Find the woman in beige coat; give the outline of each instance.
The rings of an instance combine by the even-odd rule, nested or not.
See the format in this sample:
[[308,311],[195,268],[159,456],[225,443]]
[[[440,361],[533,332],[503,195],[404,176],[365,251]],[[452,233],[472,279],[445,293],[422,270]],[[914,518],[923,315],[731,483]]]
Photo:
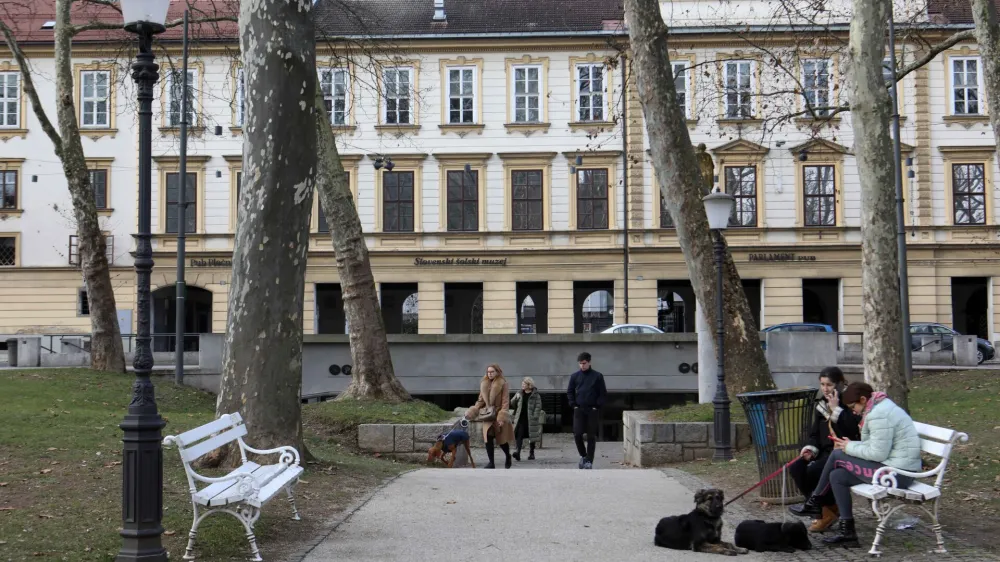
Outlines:
[[514,430],[509,417],[509,400],[510,392],[508,383],[503,376],[501,368],[497,364],[492,364],[487,367],[486,374],[481,381],[479,397],[475,405],[466,412],[466,418],[473,421],[483,421],[483,436],[489,461],[485,468],[494,470],[494,449],[496,443],[506,455],[505,468],[510,469],[512,462],[509,444],[514,441]]

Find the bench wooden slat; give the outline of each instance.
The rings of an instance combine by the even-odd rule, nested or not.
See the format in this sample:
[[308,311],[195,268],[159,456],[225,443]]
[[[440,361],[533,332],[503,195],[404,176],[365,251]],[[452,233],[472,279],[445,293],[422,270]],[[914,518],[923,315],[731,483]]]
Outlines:
[[914,422],[914,425],[918,433],[921,437],[928,438],[938,441],[949,442],[954,438],[956,431],[951,429],[930,425],[919,422]]
[[177,436],[176,440],[180,447],[188,446],[209,436],[234,426],[242,424],[242,419],[239,413],[232,413],[206,424],[192,429]]
[[181,448],[180,453],[183,460],[187,462],[192,462],[204,455],[229,443],[235,441],[239,438],[247,435],[247,430],[245,425],[239,425],[225,432],[187,448]]
[[926,453],[942,458],[945,457],[950,445],[926,439],[921,439],[921,450]]
[[301,474],[304,469],[300,466],[291,466],[283,471],[260,490],[258,497],[260,503],[265,503],[278,493]]
[[[209,505],[210,500],[236,485],[238,481],[214,482],[194,494],[195,500],[204,505]],[[251,473],[260,468],[259,464],[249,461],[230,473],[229,475],[241,473]]]

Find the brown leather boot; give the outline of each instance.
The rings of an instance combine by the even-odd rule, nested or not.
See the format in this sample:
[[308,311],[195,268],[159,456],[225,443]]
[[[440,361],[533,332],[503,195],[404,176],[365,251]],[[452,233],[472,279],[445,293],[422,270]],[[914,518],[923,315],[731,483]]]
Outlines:
[[827,531],[839,518],[839,510],[835,504],[831,506],[823,506],[821,517],[813,520],[808,532],[817,533],[821,533]]

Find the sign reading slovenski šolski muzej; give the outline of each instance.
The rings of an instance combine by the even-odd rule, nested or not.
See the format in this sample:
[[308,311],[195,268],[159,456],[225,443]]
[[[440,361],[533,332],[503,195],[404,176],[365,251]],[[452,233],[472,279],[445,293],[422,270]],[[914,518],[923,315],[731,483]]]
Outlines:
[[495,266],[507,266],[508,257],[501,258],[456,257],[427,259],[418,257],[414,259],[414,266]]

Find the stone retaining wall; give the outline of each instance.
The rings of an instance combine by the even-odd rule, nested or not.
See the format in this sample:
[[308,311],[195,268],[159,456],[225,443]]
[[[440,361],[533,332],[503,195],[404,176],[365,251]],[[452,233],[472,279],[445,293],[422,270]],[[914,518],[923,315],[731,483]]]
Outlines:
[[[672,423],[651,420],[652,411],[625,411],[623,415],[623,446],[624,464],[639,467],[648,467],[699,459],[710,459],[714,453],[714,423],[706,422]],[[732,442],[735,450],[741,450],[751,447],[751,436],[748,423],[733,423],[731,427]]]

